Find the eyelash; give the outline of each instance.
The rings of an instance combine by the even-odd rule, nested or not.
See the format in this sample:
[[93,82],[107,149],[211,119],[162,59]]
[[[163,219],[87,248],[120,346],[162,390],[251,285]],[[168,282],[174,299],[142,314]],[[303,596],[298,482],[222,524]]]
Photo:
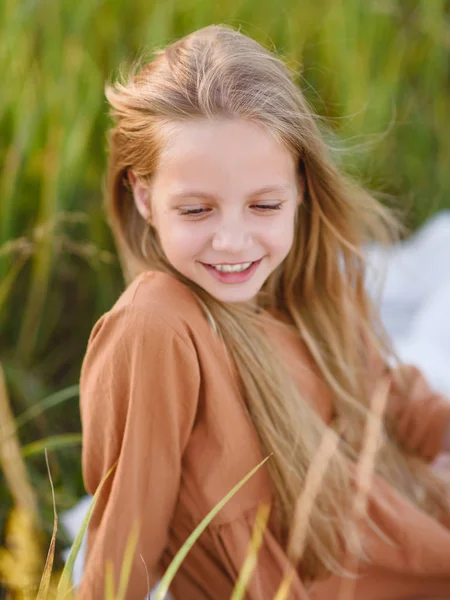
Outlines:
[[[201,208],[194,209],[178,209],[178,215],[182,216],[195,217],[203,215],[209,209]],[[262,212],[268,212],[272,210],[280,210],[282,206],[281,202],[274,205],[251,205]]]

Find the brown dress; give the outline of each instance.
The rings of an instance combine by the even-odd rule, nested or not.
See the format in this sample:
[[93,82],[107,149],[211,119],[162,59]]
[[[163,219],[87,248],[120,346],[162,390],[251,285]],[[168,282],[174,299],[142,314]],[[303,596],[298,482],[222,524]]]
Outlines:
[[[92,330],[81,374],[81,411],[83,434],[83,473],[87,491],[93,494],[110,466],[118,459],[117,467],[104,486],[90,522],[85,570],[78,596],[84,600],[104,598],[106,561],[111,561],[118,581],[127,539],[135,523],[139,526],[139,536],[126,599],[144,600],[147,590],[147,568],[150,588],[154,586],[177,551],[199,522],[239,481],[263,459],[257,435],[240,394],[238,379],[221,340],[214,334],[192,292],[170,275],[147,271],[128,287],[110,311],[101,317]],[[406,501],[388,485],[377,478],[370,499],[371,516],[394,542],[390,544],[377,536],[371,547],[372,563],[356,581],[354,600],[395,600],[417,598],[450,599],[450,530]],[[187,555],[170,589],[175,600],[228,600],[247,552],[258,505],[274,496],[265,464],[220,511]],[[285,357],[305,397],[314,398],[318,412],[328,424],[332,417],[332,401],[304,344],[292,330],[274,318],[265,331]],[[258,563],[245,598],[252,600],[272,600],[280,584],[286,562],[285,550],[272,512],[258,557]],[[411,415],[427,431],[422,450],[432,458],[438,454],[444,425],[449,421],[449,403],[428,387],[417,370],[411,392]],[[338,597],[340,578],[335,575],[308,588],[302,582],[300,566],[289,599],[333,600]]]

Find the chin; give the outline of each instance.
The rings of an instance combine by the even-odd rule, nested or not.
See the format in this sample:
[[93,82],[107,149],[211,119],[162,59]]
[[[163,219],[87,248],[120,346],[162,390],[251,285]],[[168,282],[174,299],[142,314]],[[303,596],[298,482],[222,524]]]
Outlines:
[[253,290],[245,292],[242,290],[218,290],[208,289],[207,291],[216,299],[222,302],[227,303],[245,303],[254,300],[257,295],[259,290]]

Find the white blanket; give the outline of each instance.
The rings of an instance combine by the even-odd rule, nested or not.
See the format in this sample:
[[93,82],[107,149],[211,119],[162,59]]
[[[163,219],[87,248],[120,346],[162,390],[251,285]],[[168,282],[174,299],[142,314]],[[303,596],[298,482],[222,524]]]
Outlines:
[[371,266],[367,282],[367,288],[375,297],[378,284],[383,275],[385,280],[381,296],[380,312],[384,324],[393,339],[395,347],[401,359],[420,368],[432,386],[450,397],[450,211],[442,211],[427,222],[422,228],[406,241],[387,251],[372,247],[368,252],[369,261]]

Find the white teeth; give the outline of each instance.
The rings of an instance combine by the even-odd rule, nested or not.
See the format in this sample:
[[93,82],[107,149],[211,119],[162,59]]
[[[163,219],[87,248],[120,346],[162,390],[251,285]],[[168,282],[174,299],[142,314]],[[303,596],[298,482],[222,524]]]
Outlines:
[[221,265],[212,265],[215,269],[221,272],[241,272],[247,269],[252,263],[253,262],[249,262],[245,263],[234,265],[225,264]]

